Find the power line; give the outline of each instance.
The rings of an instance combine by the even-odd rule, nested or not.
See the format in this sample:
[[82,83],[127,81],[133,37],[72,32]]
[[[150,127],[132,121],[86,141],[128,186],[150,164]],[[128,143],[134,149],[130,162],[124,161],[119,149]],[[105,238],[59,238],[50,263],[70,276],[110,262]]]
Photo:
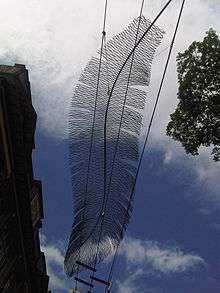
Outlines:
[[112,95],[116,84],[121,73],[128,61],[133,54],[135,50],[143,39],[153,26],[158,19],[163,13],[171,2],[173,0],[169,0],[162,9],[144,33],[137,42],[131,51],[128,55],[126,59],[122,65],[114,81],[113,85],[111,89],[107,103],[105,115],[104,128],[104,201],[103,199],[104,203],[106,199],[106,192],[107,174],[107,124],[108,112]]
[[[182,3],[178,17],[178,18],[173,36],[170,47],[169,51],[164,70],[159,88],[154,106],[149,124],[149,125],[144,143],[141,154],[137,170],[135,181],[135,183],[133,187],[132,192],[130,196],[129,202],[121,232],[121,238],[122,240],[124,225],[125,227],[125,223],[130,207],[131,203],[135,190],[137,179],[140,169],[147,142],[148,142],[150,132],[152,124],[156,111],[161,92],[167,70],[169,63],[174,43],[179,26],[180,21],[182,14],[185,2],[185,0],[183,0]],[[119,245],[120,241],[116,248],[109,274],[108,281],[110,282],[112,279],[113,271],[116,261],[118,254]],[[104,292],[107,292],[107,287],[106,286],[106,291]]]
[[[155,23],[163,13],[172,1],[173,0],[169,0],[162,9],[150,25],[134,46],[133,48],[122,65],[115,79],[109,95],[109,98],[107,102],[106,110],[105,114],[104,131],[104,198],[103,202],[105,203],[106,199],[106,195],[107,171],[107,124],[108,112],[112,95],[117,81],[123,69],[127,63],[130,58],[133,54],[135,50],[143,39],[153,26]],[[119,245],[119,243],[118,243],[116,251],[117,252]],[[133,194],[133,189],[132,192]],[[130,208],[130,203],[129,206]]]
[[[130,81],[133,65],[134,60],[135,52],[133,52],[130,66],[127,83],[125,93],[121,116],[120,120],[118,133],[116,141],[116,144],[114,149],[113,160],[111,167],[111,171],[110,175],[109,186],[108,191],[106,197],[104,209],[105,211],[107,203],[110,191],[111,184],[112,180],[113,170],[114,170],[116,155],[117,153],[120,136],[122,123],[126,104],[129,87]],[[141,21],[141,17],[143,12],[143,8],[144,6],[145,0],[142,0],[141,6],[138,23],[135,39],[134,45],[136,45],[138,37]]]

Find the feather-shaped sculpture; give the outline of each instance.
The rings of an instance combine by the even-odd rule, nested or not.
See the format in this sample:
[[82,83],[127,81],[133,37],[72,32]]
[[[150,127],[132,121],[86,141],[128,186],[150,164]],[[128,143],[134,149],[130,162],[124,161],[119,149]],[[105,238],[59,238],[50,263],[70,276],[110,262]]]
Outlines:
[[[138,17],[122,32],[107,42],[100,67],[99,57],[93,57],[83,71],[71,102],[71,108],[69,122],[70,144],[70,160],[74,201],[74,221],[65,260],[66,273],[70,276],[76,272],[78,267],[76,261],[80,261],[88,265],[92,265],[100,261],[115,249],[121,239],[121,231],[126,228],[123,223],[128,223],[130,213],[127,212],[129,201],[135,182],[139,152],[139,139],[142,123],[143,112],[146,100],[146,93],[137,86],[149,86],[151,65],[155,50],[160,43],[164,32],[157,27],[153,26],[136,49],[134,55],[125,65],[115,85],[109,105],[106,128],[106,180],[107,192],[104,188],[104,130],[105,114],[109,92],[122,65],[134,46],[139,19]],[[151,23],[142,16],[137,40],[142,36]],[[133,61],[128,90],[127,85],[132,59]],[[122,118],[123,103],[127,92],[126,103]],[[97,80],[99,69],[100,73],[99,85],[97,90]],[[103,201],[105,205],[105,212],[101,215],[103,207]],[[118,136],[120,126],[120,136]]]

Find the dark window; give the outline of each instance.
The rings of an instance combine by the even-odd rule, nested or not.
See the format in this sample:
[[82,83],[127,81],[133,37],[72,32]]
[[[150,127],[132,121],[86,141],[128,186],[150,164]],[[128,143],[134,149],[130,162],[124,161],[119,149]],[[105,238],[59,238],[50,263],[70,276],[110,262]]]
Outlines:
[[10,163],[9,152],[7,138],[8,135],[7,132],[5,125],[5,118],[6,116],[4,104],[4,98],[3,89],[4,88],[0,87],[0,180],[7,178],[10,176],[10,170],[11,172]]

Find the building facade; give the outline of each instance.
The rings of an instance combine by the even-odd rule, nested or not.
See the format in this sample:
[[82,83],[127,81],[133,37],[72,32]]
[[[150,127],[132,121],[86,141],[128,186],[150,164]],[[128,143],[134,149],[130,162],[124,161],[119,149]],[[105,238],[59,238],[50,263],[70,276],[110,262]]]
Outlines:
[[41,182],[34,179],[32,164],[32,151],[34,148],[34,137],[37,115],[32,105],[30,85],[27,71],[24,65],[15,64],[15,66],[8,66],[0,65],[0,219],[0,292],[5,293],[44,293],[48,292],[48,284],[49,278],[47,275],[44,253],[40,251],[39,231],[43,217],[42,192]]

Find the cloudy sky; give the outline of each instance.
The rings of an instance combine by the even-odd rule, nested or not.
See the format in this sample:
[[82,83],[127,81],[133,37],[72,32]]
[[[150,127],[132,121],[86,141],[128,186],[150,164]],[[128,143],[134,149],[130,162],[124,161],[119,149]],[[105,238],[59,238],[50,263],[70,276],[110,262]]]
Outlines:
[[[134,210],[125,241],[122,246],[114,277],[113,292],[124,293],[144,292],[148,293],[174,293],[178,292],[197,293],[218,293],[220,289],[220,188],[219,177],[220,165],[210,159],[210,149],[202,149],[198,158],[185,154],[181,146],[165,136],[165,128],[170,114],[175,108],[177,87],[175,57],[177,52],[185,50],[192,41],[201,40],[208,29],[212,27],[220,34],[220,0],[187,0],[165,83],[138,181],[134,204]],[[51,287],[55,293],[66,293],[73,285],[73,281],[66,278],[63,272],[63,257],[71,228],[73,212],[73,206],[68,165],[67,123],[69,103],[79,76],[87,62],[100,46],[104,0],[84,0],[78,1],[62,0],[0,0],[0,10],[5,12],[0,14],[1,29],[0,64],[24,63],[28,68],[32,87],[33,103],[38,114],[38,126],[36,136],[36,149],[34,153],[35,176],[43,181],[45,221],[41,232],[42,248],[46,254]],[[149,119],[168,49],[181,0],[173,0],[173,3],[157,24],[167,33],[156,53],[152,68],[151,86],[147,89],[149,98],[145,113],[145,126]],[[123,30],[139,13],[141,0],[111,0],[109,3],[106,29],[108,38]],[[146,1],[143,15],[152,20],[166,1]],[[108,259],[100,268],[103,273],[110,264]],[[103,292],[98,287],[97,292]]]

